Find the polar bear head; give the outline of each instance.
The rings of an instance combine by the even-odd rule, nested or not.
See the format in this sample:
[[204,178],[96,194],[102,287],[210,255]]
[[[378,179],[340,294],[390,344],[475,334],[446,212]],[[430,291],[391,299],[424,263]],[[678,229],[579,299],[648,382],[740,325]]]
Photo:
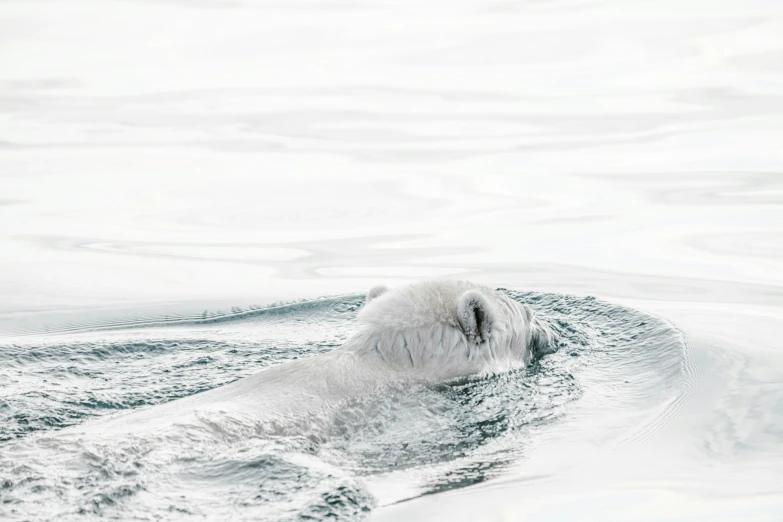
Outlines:
[[357,340],[363,354],[380,359],[381,363],[397,369],[412,369],[440,378],[451,378],[480,373],[491,373],[503,371],[528,364],[532,358],[556,350],[557,335],[533,314],[532,309],[491,288],[462,281],[442,281],[421,283],[392,290],[382,287],[375,287],[368,293],[366,303],[358,318],[365,325]]

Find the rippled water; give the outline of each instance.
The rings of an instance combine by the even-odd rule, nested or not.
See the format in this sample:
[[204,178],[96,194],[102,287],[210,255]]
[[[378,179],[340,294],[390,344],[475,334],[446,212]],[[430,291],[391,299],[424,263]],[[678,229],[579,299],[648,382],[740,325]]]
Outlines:
[[27,337],[7,346],[0,361],[4,386],[0,419],[4,439],[0,468],[3,478],[2,503],[10,519],[62,519],[98,516],[133,518],[188,516],[258,520],[352,519],[366,515],[403,475],[406,489],[395,492],[398,500],[467,487],[500,476],[534,450],[535,441],[557,432],[560,420],[588,385],[593,391],[608,387],[623,399],[572,409],[571,414],[637,416],[640,409],[678,398],[688,386],[684,339],[670,324],[642,313],[589,298],[510,292],[513,297],[532,306],[563,337],[560,351],[541,360],[524,371],[424,386],[402,384],[360,397],[346,397],[340,407],[303,420],[295,431],[271,436],[258,419],[214,412],[164,430],[118,434],[97,424],[88,432],[59,429],[123,411],[166,402],[228,383],[270,365],[331,350],[354,330],[354,319],[363,297],[334,298],[237,313],[216,323],[197,319],[163,327],[127,326],[102,332]]
[[[435,1],[147,1],[0,1],[0,463],[0,518],[74,516],[193,518],[206,511],[218,518],[363,516],[384,520],[534,519],[539,520],[781,520],[783,510],[783,359],[779,332],[783,319],[783,74],[783,12],[777,0],[675,0]],[[350,334],[357,298],[374,285],[454,277],[514,290],[560,326],[573,349],[563,350],[527,373],[394,393],[349,407],[327,436],[217,441],[212,431],[175,445],[190,449],[184,456],[126,441],[56,441],[94,418],[192,395],[290,358],[331,350]],[[294,307],[269,304],[305,299]]]

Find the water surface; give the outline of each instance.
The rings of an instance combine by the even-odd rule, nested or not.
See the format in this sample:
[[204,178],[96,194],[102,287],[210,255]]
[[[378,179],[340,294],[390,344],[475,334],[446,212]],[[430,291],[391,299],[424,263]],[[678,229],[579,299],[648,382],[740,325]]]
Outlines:
[[[350,497],[381,520],[473,520],[480,516],[612,520],[777,520],[782,517],[783,371],[778,333],[783,317],[783,148],[783,12],[777,1],[460,1],[456,2],[172,1],[25,1],[0,2],[0,339],[3,361],[0,453],[7,463],[11,444],[103,414],[189,395],[297,354],[303,356],[336,347],[352,328],[348,317],[319,321],[316,329],[299,328],[296,314],[233,334],[234,322],[172,327],[175,321],[212,320],[286,301],[366,292],[371,286],[434,278],[461,278],[517,291],[576,296],[575,314],[588,296],[659,318],[684,334],[687,349],[653,353],[662,375],[640,366],[631,331],[624,351],[605,352],[613,374],[561,353],[562,365],[580,365],[572,395],[547,436],[523,433],[503,450],[514,458],[484,474],[480,459],[444,480],[448,473],[429,460],[435,478],[407,469],[368,469],[369,454],[395,455],[394,439],[371,431],[368,454],[352,445],[361,428],[343,434],[332,469],[348,470]],[[503,384],[465,384],[468,388],[424,391],[445,420],[475,396],[473,386],[512,390]],[[241,488],[267,480],[261,466],[225,481]],[[415,458],[439,450],[412,443]],[[152,329],[106,330],[129,324],[154,325]],[[335,485],[320,475],[307,484]],[[102,364],[122,357],[119,371]]]

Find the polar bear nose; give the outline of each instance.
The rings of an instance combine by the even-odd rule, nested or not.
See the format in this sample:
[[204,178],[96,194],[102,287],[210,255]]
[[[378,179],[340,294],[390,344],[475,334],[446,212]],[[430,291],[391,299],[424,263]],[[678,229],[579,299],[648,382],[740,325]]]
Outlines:
[[531,330],[531,349],[537,358],[545,355],[557,352],[559,347],[559,337],[557,333],[547,325],[542,324],[538,319],[534,319],[530,324]]

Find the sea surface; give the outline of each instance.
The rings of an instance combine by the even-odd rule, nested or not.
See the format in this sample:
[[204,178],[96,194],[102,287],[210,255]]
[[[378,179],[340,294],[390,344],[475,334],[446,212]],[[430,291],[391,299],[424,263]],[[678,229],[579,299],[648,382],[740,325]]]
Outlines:
[[[783,5],[778,0],[522,1],[4,0],[0,2],[0,520],[115,520],[638,521],[783,521],[783,62]],[[561,335],[562,349],[521,371],[349,398],[338,409],[283,436],[249,428],[254,419],[206,418],[163,435],[73,435],[107,417],[196,395],[272,366],[333,350],[359,328],[355,318],[370,287],[434,279],[464,279],[490,285],[529,305]]]

